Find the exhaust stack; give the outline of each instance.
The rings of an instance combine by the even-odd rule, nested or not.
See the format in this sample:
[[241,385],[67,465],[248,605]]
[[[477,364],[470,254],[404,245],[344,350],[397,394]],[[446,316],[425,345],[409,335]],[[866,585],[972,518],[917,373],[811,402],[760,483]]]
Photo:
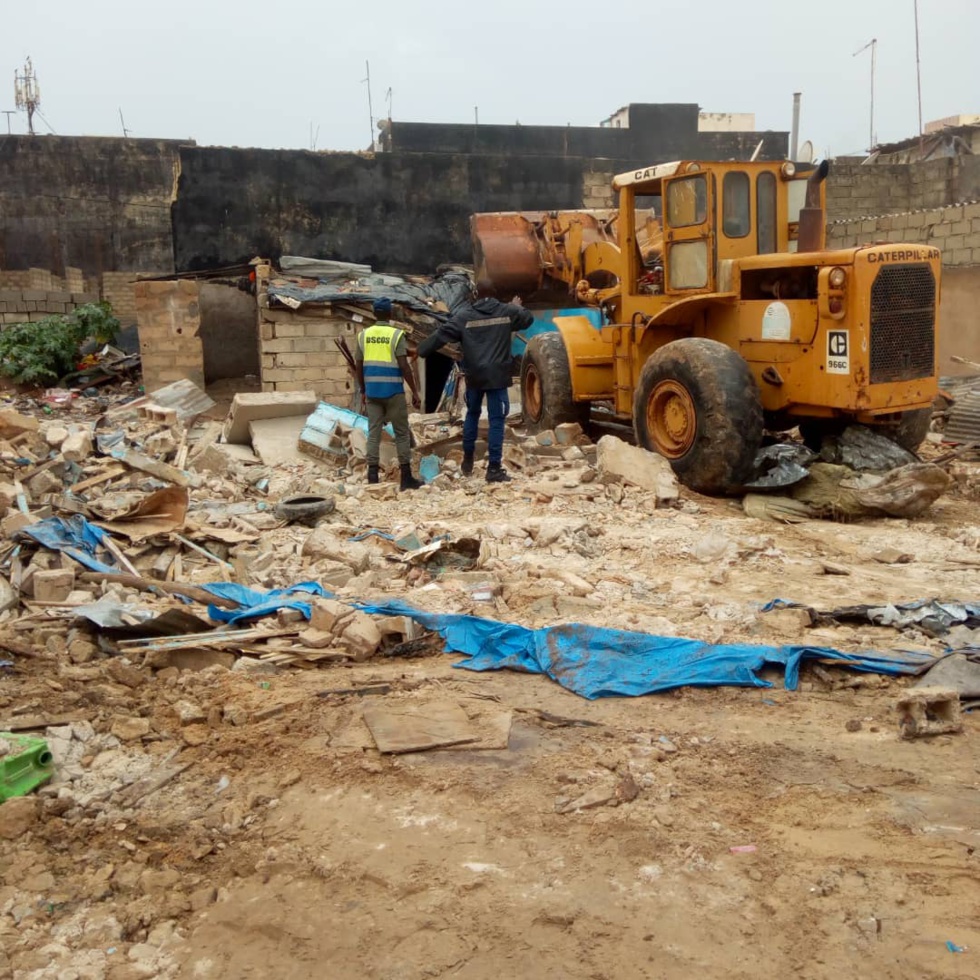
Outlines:
[[807,180],[805,204],[800,213],[798,237],[798,252],[818,251],[821,247],[824,233],[825,217],[820,195],[821,186],[829,172],[829,162],[824,159]]

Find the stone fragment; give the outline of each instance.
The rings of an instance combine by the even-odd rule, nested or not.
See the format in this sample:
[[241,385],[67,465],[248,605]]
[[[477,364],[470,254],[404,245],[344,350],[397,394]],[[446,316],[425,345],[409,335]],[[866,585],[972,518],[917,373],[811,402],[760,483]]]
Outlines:
[[11,798],[0,805],[0,838],[7,840],[15,840],[32,828],[38,819],[39,811],[37,798],[29,796]]
[[333,633],[337,625],[354,614],[352,607],[337,600],[321,598],[313,601],[312,606],[310,624],[311,630],[327,633]]
[[183,726],[202,723],[207,720],[206,714],[200,706],[192,702],[185,700],[179,700],[173,704],[173,708],[181,725]]
[[353,619],[345,628],[342,634],[342,640],[352,659],[356,661],[363,661],[374,655],[381,642],[381,634],[373,619],[365,613],[355,612]]
[[86,429],[72,432],[64,441],[61,446],[61,454],[66,461],[73,462],[81,462],[85,460],[92,454],[93,447],[92,434]]
[[328,559],[346,564],[356,575],[369,570],[371,552],[364,544],[348,540],[348,535],[337,532],[326,525],[315,529],[307,537],[303,544],[302,553],[303,557],[315,559]]
[[611,484],[624,484],[655,493],[658,504],[677,500],[679,496],[679,486],[669,462],[664,458],[639,447],[632,446],[612,435],[604,435],[597,444],[597,468],[599,480]]
[[[110,677],[118,683],[133,689],[140,687],[146,682],[146,676],[139,670],[130,664],[117,657],[109,658],[106,666],[106,670]],[[68,654],[71,655],[71,647]]]
[[147,718],[121,716],[115,719],[110,729],[111,733],[122,741],[135,741],[150,733],[150,724]]

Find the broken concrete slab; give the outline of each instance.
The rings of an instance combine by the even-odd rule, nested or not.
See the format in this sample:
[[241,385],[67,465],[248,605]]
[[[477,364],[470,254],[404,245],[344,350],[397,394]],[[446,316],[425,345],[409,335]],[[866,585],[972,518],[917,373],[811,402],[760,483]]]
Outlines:
[[956,691],[960,697],[965,699],[980,698],[980,663],[970,659],[965,653],[955,653],[939,660],[921,679],[916,686],[917,689],[933,687]]
[[298,447],[299,438],[306,421],[306,416],[286,416],[278,418],[257,420],[249,423],[249,432],[253,448],[264,464],[268,466],[286,465],[301,462],[304,458]]
[[480,734],[458,703],[448,701],[406,706],[385,704],[365,707],[362,715],[380,753],[391,754],[422,751],[477,742]]
[[604,435],[597,444],[597,468],[599,481],[611,484],[623,484],[656,493],[658,505],[679,499],[679,484],[667,459],[639,447],[633,446],[612,435]]
[[250,441],[249,427],[252,422],[287,417],[302,416],[304,423],[307,417],[316,410],[318,400],[313,392],[249,392],[235,394],[224,430],[224,440],[228,443],[247,445]]

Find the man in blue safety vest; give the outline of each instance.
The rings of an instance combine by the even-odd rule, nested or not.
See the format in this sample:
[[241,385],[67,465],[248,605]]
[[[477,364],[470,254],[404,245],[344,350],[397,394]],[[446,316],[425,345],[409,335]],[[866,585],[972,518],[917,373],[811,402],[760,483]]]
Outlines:
[[409,364],[405,332],[390,323],[392,304],[390,299],[381,297],[372,304],[377,322],[358,334],[355,356],[359,381],[369,426],[367,445],[368,483],[376,485],[379,481],[380,440],[386,421],[392,425],[401,473],[400,490],[417,490],[421,485],[411,473],[411,453],[408,410],[403,381],[407,383],[411,391],[413,409],[421,408],[421,399]]

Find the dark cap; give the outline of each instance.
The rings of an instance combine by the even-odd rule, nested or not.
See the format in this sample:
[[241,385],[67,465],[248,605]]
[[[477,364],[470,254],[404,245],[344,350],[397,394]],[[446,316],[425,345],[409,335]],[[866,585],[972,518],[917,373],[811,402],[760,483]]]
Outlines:
[[386,317],[390,315],[392,311],[392,303],[390,299],[386,297],[380,297],[373,302],[373,311],[376,316],[381,317]]

